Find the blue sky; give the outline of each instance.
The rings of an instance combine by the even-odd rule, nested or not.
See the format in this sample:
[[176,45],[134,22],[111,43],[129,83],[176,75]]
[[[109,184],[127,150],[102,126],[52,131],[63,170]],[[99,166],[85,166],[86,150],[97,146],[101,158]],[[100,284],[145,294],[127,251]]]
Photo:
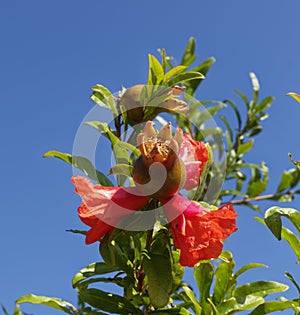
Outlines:
[[[118,91],[122,85],[129,86],[147,81],[147,53],[156,53],[156,49],[164,47],[179,60],[189,37],[194,36],[197,42],[197,52],[201,60],[214,55],[217,61],[197,94],[198,99],[238,99],[232,89],[238,89],[249,95],[251,88],[248,72],[256,72],[261,84],[261,97],[271,95],[277,98],[270,111],[270,118],[264,122],[265,132],[255,141],[255,151],[248,156],[255,162],[266,161],[270,169],[270,186],[268,192],[273,192],[278,182],[281,169],[292,167],[286,154],[291,151],[296,159],[300,159],[299,136],[300,105],[284,95],[290,91],[300,92],[300,60],[299,55],[300,1],[291,0],[284,3],[280,0],[180,1],[139,1],[135,0],[121,1],[39,1],[35,0],[21,1],[0,1],[0,36],[1,40],[0,61],[0,93],[1,115],[0,133],[1,145],[1,208],[2,218],[0,222],[0,302],[12,311],[14,301],[18,296],[29,293],[61,297],[76,304],[70,281],[76,271],[99,258],[97,245],[85,246],[82,237],[64,232],[69,228],[83,228],[75,212],[80,201],[73,193],[73,187],[70,182],[71,168],[58,160],[42,158],[43,153],[51,149],[71,152],[75,134],[80,123],[93,104],[89,99],[90,87],[97,83],[105,85],[112,91]],[[284,243],[278,243],[264,227],[252,220],[254,213],[247,209],[239,208],[239,232],[235,233],[226,244],[227,248],[233,251],[238,265],[254,261],[270,264],[269,270],[253,271],[243,280],[261,278],[287,282],[283,276],[284,270],[299,274],[299,268],[291,251]],[[26,306],[25,311],[38,313],[38,308]],[[56,312],[42,308],[44,315]],[[273,203],[264,203],[263,208],[270,207]],[[291,206],[298,207],[299,198]]]

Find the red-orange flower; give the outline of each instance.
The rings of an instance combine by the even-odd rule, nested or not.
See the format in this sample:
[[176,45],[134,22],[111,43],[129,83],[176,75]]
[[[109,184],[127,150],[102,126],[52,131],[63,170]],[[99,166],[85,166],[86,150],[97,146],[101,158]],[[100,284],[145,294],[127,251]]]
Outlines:
[[80,195],[82,199],[82,203],[78,209],[78,214],[83,223],[87,224],[90,228],[86,235],[86,244],[91,244],[101,239],[106,233],[111,232],[124,217],[129,215],[132,210],[137,210],[143,207],[149,199],[149,197],[139,195],[135,187],[126,188],[120,187],[108,187],[100,185],[93,185],[87,178],[80,176],[73,176],[72,181],[75,186],[75,192]]
[[163,206],[167,216],[173,215],[174,211],[178,211],[178,215],[175,219],[171,221],[170,225],[173,236],[175,248],[180,249],[180,264],[184,266],[193,266],[201,260],[206,260],[218,257],[221,253],[223,246],[223,242],[222,241],[235,231],[237,230],[235,220],[237,215],[231,204],[225,205],[217,210],[208,210],[203,208],[198,204],[179,195],[177,195],[172,197],[169,201],[165,202]]

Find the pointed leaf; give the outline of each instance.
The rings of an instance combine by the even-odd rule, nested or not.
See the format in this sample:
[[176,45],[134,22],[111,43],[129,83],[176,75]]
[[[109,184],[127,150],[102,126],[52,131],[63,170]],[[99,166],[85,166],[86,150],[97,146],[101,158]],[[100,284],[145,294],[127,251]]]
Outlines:
[[92,101],[94,101],[97,105],[110,109],[114,115],[115,116],[119,115],[118,114],[116,107],[116,105],[113,97],[110,91],[105,87],[101,85],[98,84],[92,87],[93,92],[94,91],[92,95],[91,96]]
[[200,303],[202,307],[202,309],[203,315],[206,314],[210,314],[211,312],[211,306],[207,299],[210,297],[210,289],[212,282],[214,274],[213,266],[211,262],[201,262],[195,266],[194,269],[194,277],[196,281],[199,290],[200,296]]
[[243,266],[235,273],[235,277],[237,278],[238,277],[245,272],[251,269],[255,268],[264,267],[264,268],[268,268],[268,266],[264,264],[260,263],[251,263],[247,264]]
[[146,84],[151,85],[158,85],[163,81],[164,77],[164,71],[162,66],[155,56],[154,56],[150,54],[148,55],[149,59],[149,64],[148,83]]
[[114,266],[110,266],[103,262],[99,262],[97,263],[93,263],[82,269],[74,275],[73,279],[72,280],[72,284],[73,288],[77,287],[81,282],[90,277],[92,277],[96,275],[100,275],[115,272],[119,270],[120,269]]
[[285,95],[290,96],[293,98],[298,102],[300,103],[300,95],[297,94],[293,92],[290,92]]
[[147,279],[149,296],[152,304],[155,308],[162,308],[168,304],[172,287],[172,267],[170,261],[170,257],[167,255],[156,254],[150,253],[149,258],[145,256],[143,261],[144,269]]
[[215,279],[216,279],[213,296],[212,300],[215,305],[216,305],[222,302],[229,288],[234,284],[235,284],[235,280],[233,277],[233,272],[235,264],[232,258],[232,254],[228,252],[225,252],[222,254],[227,253],[227,261],[224,261],[219,264],[216,270],[215,275]]
[[263,303],[264,303],[264,299],[261,297],[253,296],[249,295],[239,302],[233,297],[223,302],[217,306],[217,308],[219,312],[219,314],[233,314],[236,312],[247,310],[250,310],[258,306]]
[[299,305],[300,304],[295,301],[269,301],[262,304],[253,310],[249,315],[262,315],[271,313],[279,311],[283,311],[283,310],[291,308],[293,309],[299,306]]
[[281,228],[282,224],[281,221],[281,217],[283,216],[289,219],[293,224],[296,228],[300,235],[300,212],[292,208],[284,208],[276,206],[270,208],[266,211],[265,216],[264,218],[267,225],[275,236],[280,240]]
[[183,287],[184,292],[188,298],[192,303],[193,304],[192,308],[194,311],[196,315],[201,315],[202,313],[202,308],[200,304],[197,300],[192,290],[187,286],[183,286],[182,289]]
[[191,72],[186,72],[179,74],[175,76],[170,80],[169,79],[168,86],[170,86],[171,87],[180,83],[185,82],[191,80],[200,79],[204,79],[205,77],[202,73],[198,72],[194,72],[190,71]]
[[125,298],[121,296],[103,291],[98,289],[90,288],[92,289],[84,289],[79,291],[79,295],[82,300],[87,303],[93,307],[97,309],[103,310],[103,311],[115,314],[134,315],[140,315],[144,314]]
[[181,66],[177,66],[173,68],[165,74],[164,79],[164,83],[167,84],[167,83],[170,79],[176,75],[177,75],[183,72],[187,69],[187,66],[179,65]]
[[238,300],[236,301],[241,301],[245,299],[246,296],[249,296],[264,297],[272,293],[282,292],[287,290],[289,287],[286,285],[281,283],[270,281],[256,281],[258,282],[254,282],[242,285],[238,287],[234,290],[234,297]]
[[26,303],[38,304],[48,306],[55,309],[62,311],[69,314],[73,314],[76,312],[76,308],[70,303],[65,301],[63,301],[59,298],[50,297],[33,295],[34,294],[28,294],[30,295],[25,295],[18,298],[16,302],[17,304]]
[[42,156],[45,157],[54,157],[60,159],[69,164],[70,164],[84,172],[86,175],[95,180],[102,185],[107,186],[113,186],[112,182],[105,176],[102,172],[95,170],[91,162],[86,158],[78,156],[72,156],[71,154],[59,152],[59,151],[52,150],[47,152]]
[[196,57],[194,53],[195,51],[195,39],[192,37],[191,37],[186,47],[181,61],[181,65],[189,66],[194,60]]

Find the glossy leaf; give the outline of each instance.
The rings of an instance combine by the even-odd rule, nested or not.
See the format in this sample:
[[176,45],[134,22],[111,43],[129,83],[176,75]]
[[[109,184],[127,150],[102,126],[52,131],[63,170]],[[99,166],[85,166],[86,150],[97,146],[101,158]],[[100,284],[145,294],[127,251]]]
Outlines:
[[291,171],[293,171],[294,170],[290,170],[288,171],[283,171],[283,174],[282,172],[280,183],[277,189],[277,192],[281,192],[285,190],[290,187],[293,180],[293,175]]
[[190,72],[181,73],[175,76],[170,80],[168,82],[168,86],[172,87],[173,86],[178,84],[184,82],[191,80],[200,79],[204,79],[205,77],[202,73],[198,72],[194,72],[190,71]]
[[282,232],[281,234],[283,239],[287,241],[293,250],[298,259],[297,263],[300,263],[300,240],[293,232],[288,229],[284,227],[282,228]]
[[264,218],[266,224],[278,240],[282,239],[281,238],[281,234],[282,222],[281,217],[283,216],[289,219],[293,224],[296,228],[300,235],[300,212],[292,208],[283,208],[276,206],[269,208],[266,212]]
[[182,289],[183,287],[184,292],[189,300],[190,300],[192,304],[192,308],[194,311],[196,315],[201,315],[202,313],[202,308],[200,304],[197,300],[192,290],[187,286],[183,286]]
[[240,144],[238,148],[237,153],[238,156],[243,155],[249,151],[253,148],[254,139],[250,139],[250,140],[244,143]]
[[196,281],[199,290],[200,296],[200,303],[202,307],[202,311],[203,315],[212,313],[211,312],[211,305],[208,301],[207,299],[210,298],[210,289],[212,282],[214,274],[214,272],[213,267],[211,262],[204,262],[200,262],[200,263],[194,267],[194,277]]
[[181,61],[181,65],[189,66],[195,59],[196,57],[195,53],[194,55],[195,49],[195,39],[192,37],[191,37],[186,47]]
[[236,298],[232,297],[218,305],[217,308],[219,312],[219,314],[233,314],[236,312],[250,310],[264,303],[264,299],[261,297],[254,296],[248,295],[242,301],[242,299],[238,302]]
[[264,162],[261,166],[260,168],[260,172],[257,168],[251,170],[252,172],[252,177],[249,182],[247,190],[247,194],[250,198],[258,196],[263,192],[264,192],[267,186],[268,180],[268,169]]
[[247,264],[243,266],[235,273],[235,277],[238,277],[245,272],[251,269],[256,268],[265,267],[263,268],[268,268],[268,266],[264,264],[260,263],[250,263],[248,264]]
[[144,256],[143,264],[145,273],[147,277],[148,289],[150,299],[152,305],[156,308],[161,308],[167,305],[169,301],[169,296],[171,292],[172,288],[172,268],[169,255],[166,255],[149,253],[148,257]]
[[[211,57],[202,62],[200,65],[192,69],[192,71],[199,72],[206,76],[210,68],[213,64],[215,61],[216,60],[212,57]],[[187,88],[186,93],[190,95],[193,95],[201,82],[204,80],[200,78],[201,79],[197,79],[189,81],[185,84]]]
[[292,92],[290,92],[285,95],[290,96],[293,98],[298,102],[300,103],[300,95],[297,95],[299,94]]
[[144,314],[125,298],[121,296],[103,291],[98,289],[90,288],[92,289],[84,289],[79,291],[79,295],[82,300],[87,303],[93,307],[97,309],[116,314],[133,315],[140,315]]
[[93,93],[91,96],[92,101],[94,101],[97,105],[110,109],[114,115],[115,116],[119,115],[118,114],[116,107],[116,105],[113,97],[110,91],[105,87],[101,85],[98,84],[92,87]]
[[226,261],[221,262],[218,266],[215,273],[215,280],[216,278],[214,289],[212,300],[212,302],[216,305],[222,302],[229,288],[234,284],[235,284],[235,280],[233,277],[233,272],[235,264],[232,258],[232,254],[229,252],[223,252],[223,258],[226,253]]
[[269,301],[262,304],[253,310],[249,315],[262,315],[271,313],[279,311],[284,311],[282,310],[298,307],[299,305],[300,304],[295,301]]
[[72,156],[71,154],[59,152],[59,151],[52,150],[47,152],[42,156],[45,157],[54,157],[60,159],[69,164],[70,164],[84,172],[84,174],[91,178],[92,179],[96,180],[99,184],[106,186],[113,186],[112,182],[101,172],[96,170],[95,169],[90,161],[86,158],[78,156]]
[[187,69],[187,66],[186,66],[181,65],[177,66],[173,68],[165,74],[164,79],[164,84],[168,84],[167,83],[170,79],[176,75],[177,75],[183,72]]
[[149,59],[149,64],[148,83],[146,84],[151,85],[159,85],[164,79],[164,71],[162,66],[155,56],[154,56],[150,54],[148,55]]
[[249,296],[264,297],[272,293],[282,292],[287,290],[289,287],[286,285],[281,283],[270,281],[256,281],[258,282],[254,282],[242,285],[236,288],[233,293],[234,297],[239,301],[245,299],[246,296]]
[[119,268],[112,266],[110,266],[103,262],[99,262],[97,263],[93,263],[82,269],[74,275],[73,279],[72,280],[72,285],[74,288],[78,286],[81,282],[88,278],[98,275],[100,275],[115,272],[119,270]]
[[62,311],[69,314],[74,314],[76,313],[76,309],[71,303],[64,301],[63,301],[59,298],[50,297],[33,295],[34,294],[28,294],[30,295],[25,295],[18,298],[16,302],[17,304],[26,303],[38,304],[48,306],[55,309]]

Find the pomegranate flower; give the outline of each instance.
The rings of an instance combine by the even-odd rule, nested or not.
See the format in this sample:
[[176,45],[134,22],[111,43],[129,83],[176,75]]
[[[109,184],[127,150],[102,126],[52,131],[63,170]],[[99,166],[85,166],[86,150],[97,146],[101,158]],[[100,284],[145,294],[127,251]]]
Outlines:
[[135,187],[130,187],[125,189],[122,187],[108,187],[100,185],[94,185],[86,178],[82,176],[73,176],[72,181],[75,186],[75,192],[80,195],[82,199],[82,203],[78,209],[78,213],[80,220],[91,228],[86,235],[86,244],[91,244],[101,239],[107,232],[112,232],[114,228],[123,218],[129,214],[131,210],[137,210],[143,207],[148,202],[149,198],[148,196],[143,196],[139,195]]
[[[79,176],[73,176],[72,181],[76,187],[75,192],[82,196],[82,203],[78,210],[80,220],[91,227],[86,236],[86,243],[89,244],[100,240],[106,233],[110,233],[119,222],[133,211],[140,210],[151,198],[160,201],[170,224],[175,247],[181,250],[180,263],[184,266],[193,266],[200,261],[218,257],[223,249],[223,240],[236,230],[235,220],[237,216],[232,205],[226,205],[216,210],[209,210],[194,202],[178,194],[181,188],[189,190],[199,185],[200,181],[200,176],[208,160],[209,153],[204,143],[192,139],[189,134],[183,134],[181,129],[177,127],[176,134],[172,137],[170,122],[157,133],[152,122],[148,120],[142,133],[138,135],[137,141],[141,154],[134,164],[133,177],[137,187],[107,187],[100,185],[94,185],[86,178]],[[153,170],[158,167],[157,171]]]
[[180,264],[184,266],[193,266],[201,260],[206,260],[216,258],[221,254],[223,246],[223,240],[235,231],[237,230],[235,220],[237,215],[231,204],[225,205],[216,210],[207,210],[197,203],[189,200],[179,195],[176,195],[166,202],[163,206],[165,212],[168,217],[169,214],[173,215],[174,211],[178,211],[178,215],[175,219],[171,221],[170,226],[172,233],[175,247],[180,249]]

